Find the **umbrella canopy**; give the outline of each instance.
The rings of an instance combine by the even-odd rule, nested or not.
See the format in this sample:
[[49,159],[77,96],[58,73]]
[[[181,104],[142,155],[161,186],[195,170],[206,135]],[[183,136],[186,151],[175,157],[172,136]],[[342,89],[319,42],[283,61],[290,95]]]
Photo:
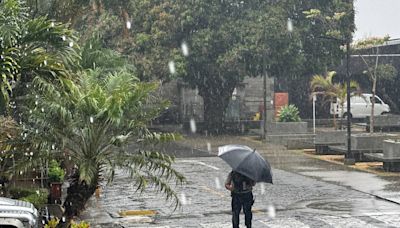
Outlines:
[[271,168],[269,164],[256,150],[244,145],[234,145],[232,144],[219,147],[219,151],[218,156],[221,158],[231,166],[233,170],[242,174],[257,182],[263,182],[272,183],[272,175]]

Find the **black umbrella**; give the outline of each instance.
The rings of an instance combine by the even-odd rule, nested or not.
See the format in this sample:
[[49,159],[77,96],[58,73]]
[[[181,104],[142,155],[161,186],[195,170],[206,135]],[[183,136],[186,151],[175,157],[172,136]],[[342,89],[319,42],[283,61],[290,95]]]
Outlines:
[[269,164],[256,150],[244,145],[234,145],[232,144],[219,147],[219,151],[218,156],[221,158],[231,166],[233,170],[244,175],[257,182],[261,182],[272,183],[272,175],[271,168]]

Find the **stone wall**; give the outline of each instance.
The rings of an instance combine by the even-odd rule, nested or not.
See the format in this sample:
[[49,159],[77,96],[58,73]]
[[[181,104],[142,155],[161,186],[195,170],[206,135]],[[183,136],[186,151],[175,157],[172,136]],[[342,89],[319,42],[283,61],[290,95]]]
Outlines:
[[[167,83],[162,86],[162,96],[170,100],[172,104],[171,107],[176,108],[179,116],[178,118],[180,122],[188,122],[192,117],[195,121],[202,122],[204,118],[204,108],[203,98],[198,95],[198,91],[189,87],[187,84],[174,80],[174,81]],[[242,119],[250,120],[263,106],[263,77],[258,77],[254,78],[246,77],[243,82],[238,85],[236,89],[236,94],[233,98],[229,111],[230,116],[238,117]],[[274,91],[273,92],[274,84],[274,78],[267,78],[267,119],[270,123],[274,117],[273,103],[272,103]]]

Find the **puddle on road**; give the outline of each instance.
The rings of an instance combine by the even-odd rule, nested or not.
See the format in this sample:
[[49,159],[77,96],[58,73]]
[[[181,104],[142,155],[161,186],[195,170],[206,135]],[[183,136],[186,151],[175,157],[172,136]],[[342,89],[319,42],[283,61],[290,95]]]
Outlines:
[[389,203],[372,197],[368,198],[342,199],[324,199],[308,200],[299,202],[291,206],[292,209],[301,210],[312,212],[324,213],[329,214],[339,213],[350,214],[353,216],[360,216],[377,214],[386,213],[391,213],[399,210],[399,206],[395,204]]
[[344,171],[306,171],[304,172],[300,172],[301,175],[316,177],[320,178],[325,181],[338,183],[342,185],[348,186],[354,189],[371,194],[376,194],[384,190],[385,186],[392,183],[387,181],[383,180],[375,175],[367,173],[356,172]]
[[[302,175],[313,177],[321,178],[323,181],[336,183],[340,185],[349,187],[353,189],[395,202],[400,204],[400,194],[397,190],[393,191],[393,189],[398,189],[398,183],[385,180],[373,174],[360,172],[344,171],[306,171],[302,172],[298,172]],[[394,185],[397,186],[396,188],[390,187]]]

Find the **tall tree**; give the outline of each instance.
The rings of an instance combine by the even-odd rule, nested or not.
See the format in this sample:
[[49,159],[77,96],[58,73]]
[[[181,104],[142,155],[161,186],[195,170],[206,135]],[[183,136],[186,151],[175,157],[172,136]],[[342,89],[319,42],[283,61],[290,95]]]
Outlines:
[[[392,80],[397,73],[396,68],[390,64],[382,64],[378,61],[380,60],[379,56],[380,46],[390,39],[388,36],[383,38],[371,38],[359,41],[354,44],[352,48],[359,51],[358,55],[362,60],[366,69],[365,72],[369,77],[369,78],[372,83],[371,89],[372,95],[371,105],[370,124],[369,128],[371,133],[374,131],[374,120],[375,98],[377,87],[376,89],[378,80]],[[369,52],[365,55],[365,51]],[[361,51],[364,50],[364,52]]]
[[[181,13],[180,20],[183,25],[184,36],[182,37],[190,46],[190,55],[185,60],[187,64],[187,72],[182,78],[193,87],[197,88],[204,101],[204,117],[207,130],[214,132],[223,129],[223,121],[224,113],[234,89],[247,75],[253,77],[268,73],[273,76],[280,76],[295,71],[300,59],[298,53],[297,33],[288,31],[287,26],[288,17],[284,3],[279,2],[275,3],[260,1],[230,1],[218,1],[211,3],[200,1],[184,2],[183,13]],[[293,64],[293,68],[287,68],[288,64]]]
[[[297,1],[301,12],[300,14],[295,12],[295,17],[299,23],[298,27],[301,31],[302,50],[306,61],[304,65],[303,71],[297,74],[302,78],[296,77],[288,81],[289,85],[289,92],[294,91],[290,97],[291,101],[295,103],[306,115],[311,116],[311,111],[310,102],[306,102],[309,92],[308,80],[303,80],[305,77],[311,79],[312,75],[317,74],[322,74],[327,71],[336,67],[341,64],[341,60],[345,58],[345,51],[343,47],[348,39],[351,40],[351,35],[355,27],[352,1],[313,0],[309,1]],[[342,78],[346,75],[338,75]]]

